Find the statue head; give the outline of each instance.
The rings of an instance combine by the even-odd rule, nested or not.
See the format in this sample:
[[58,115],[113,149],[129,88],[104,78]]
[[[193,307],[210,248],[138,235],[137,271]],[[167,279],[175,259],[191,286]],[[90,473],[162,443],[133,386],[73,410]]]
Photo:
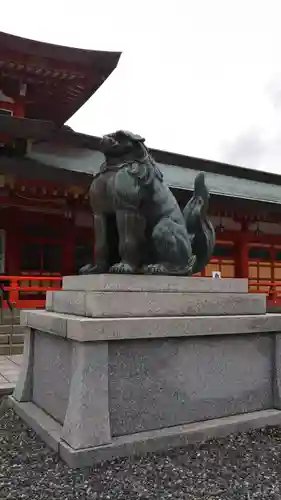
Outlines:
[[133,157],[139,157],[143,156],[146,149],[144,145],[145,139],[139,135],[126,131],[121,130],[114,133],[109,134],[104,136],[101,140],[100,146],[101,150],[107,158],[111,157],[115,158],[132,156]]

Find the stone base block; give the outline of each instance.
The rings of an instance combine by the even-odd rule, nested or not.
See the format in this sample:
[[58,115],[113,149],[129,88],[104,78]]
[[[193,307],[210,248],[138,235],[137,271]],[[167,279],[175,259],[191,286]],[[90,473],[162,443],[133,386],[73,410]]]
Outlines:
[[240,335],[252,333],[277,332],[281,331],[281,313],[275,314],[216,316],[172,316],[168,317],[120,318],[90,318],[38,310],[27,310],[21,312],[21,322],[27,327],[61,337],[82,342],[89,342],[123,340],[164,338],[223,335]]
[[248,282],[244,279],[227,279],[195,278],[168,276],[118,275],[93,275],[91,276],[68,276],[63,279],[63,291],[47,292],[46,309],[51,312],[90,317],[113,318],[135,317],[184,316],[199,316],[261,314],[266,312],[266,295],[248,294]]
[[46,307],[48,311],[71,314],[89,317],[111,317],[115,318],[128,317],[179,316],[196,316],[261,314],[266,312],[266,297],[258,294],[200,293],[176,292],[110,292],[96,292],[62,291],[49,292]]
[[46,442],[49,447],[56,451],[65,462],[72,468],[79,468],[91,466],[95,463],[111,460],[117,457],[132,456],[143,456],[150,453],[167,451],[172,448],[182,447],[191,443],[200,442],[251,429],[281,424],[281,410],[271,409],[221,418],[213,420],[166,428],[113,438],[110,443],[99,446],[76,449],[68,445],[62,438],[62,426],[42,410],[32,403],[20,403],[10,396],[10,404],[21,418]]
[[222,279],[202,278],[184,277],[168,276],[128,275],[100,274],[102,275],[67,276],[63,278],[63,290],[72,291],[121,292],[119,291],[128,292],[167,292],[202,293],[248,293],[248,279],[236,279],[228,278]]
[[124,455],[143,454],[250,428],[279,423],[281,419],[281,372],[279,368],[281,356],[281,315],[265,315],[265,296],[245,293],[245,282],[233,280],[209,280],[193,278],[117,276],[82,277],[64,279],[64,290],[47,294],[47,311],[23,312],[21,321],[30,329],[26,337],[21,376],[11,400],[16,410],[36,432],[73,467],[83,466]]

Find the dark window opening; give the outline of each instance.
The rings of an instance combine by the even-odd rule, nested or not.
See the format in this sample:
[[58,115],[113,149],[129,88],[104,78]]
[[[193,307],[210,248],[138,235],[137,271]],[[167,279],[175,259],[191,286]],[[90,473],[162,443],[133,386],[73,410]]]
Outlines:
[[43,252],[42,259],[43,261],[42,266],[44,271],[52,273],[60,273],[62,268],[62,249],[60,245],[52,245],[51,244],[43,246]]
[[53,226],[49,227],[44,225],[39,225],[37,226],[27,226],[24,228],[24,232],[25,236],[32,238],[46,238],[44,239],[50,238],[54,238],[53,239],[61,237],[61,232],[59,227],[55,227],[55,229]]
[[30,272],[36,272],[40,273],[44,272],[49,273],[60,273],[62,268],[62,250],[61,245],[57,245],[47,244],[45,245],[37,243],[25,243],[22,248],[21,263],[21,271]]
[[25,243],[22,248],[21,261],[21,270],[24,271],[40,271],[41,269],[41,244]]
[[219,245],[217,244],[215,247],[213,254],[213,257],[229,258],[233,258],[234,250],[233,251],[233,246]]
[[275,259],[277,261],[281,261],[281,250],[280,250],[276,252]]
[[271,260],[270,251],[270,250],[266,248],[250,247],[248,253],[248,258],[250,259],[267,260],[265,261]]

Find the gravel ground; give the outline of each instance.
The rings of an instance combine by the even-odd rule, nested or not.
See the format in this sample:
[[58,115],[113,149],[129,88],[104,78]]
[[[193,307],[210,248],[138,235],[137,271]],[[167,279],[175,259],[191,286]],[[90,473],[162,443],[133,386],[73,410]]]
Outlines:
[[0,499],[29,500],[57,499],[64,500],[80,499],[87,500],[100,499],[109,500],[182,499],[186,500],[207,499],[247,499],[281,499],[281,429],[270,428],[212,441],[163,454],[139,459],[128,459],[116,460],[88,470],[71,470],[24,425],[10,409],[0,415]]

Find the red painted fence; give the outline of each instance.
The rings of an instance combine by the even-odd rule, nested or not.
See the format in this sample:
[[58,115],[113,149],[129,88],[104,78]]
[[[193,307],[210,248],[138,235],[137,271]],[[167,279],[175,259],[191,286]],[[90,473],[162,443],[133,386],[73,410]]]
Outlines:
[[[62,285],[62,277],[60,276],[53,277],[45,276],[6,276],[2,275],[0,278],[0,286],[3,292],[3,307],[8,308],[8,300],[14,308],[23,309],[44,308],[46,292],[51,291],[60,290]],[[262,293],[267,295],[268,304],[272,306],[281,306],[281,281],[272,282],[270,281],[259,281],[249,280],[249,292],[254,293]]]
[[267,295],[267,301],[268,305],[273,306],[281,306],[281,281],[271,281],[261,280],[259,281],[249,280],[249,292],[254,293],[259,293]]
[[3,307],[8,308],[8,301],[14,308],[21,309],[45,308],[45,300],[46,292],[50,290],[51,291],[60,290],[62,285],[62,276],[54,277],[44,276],[0,276],[0,285],[3,292]]

